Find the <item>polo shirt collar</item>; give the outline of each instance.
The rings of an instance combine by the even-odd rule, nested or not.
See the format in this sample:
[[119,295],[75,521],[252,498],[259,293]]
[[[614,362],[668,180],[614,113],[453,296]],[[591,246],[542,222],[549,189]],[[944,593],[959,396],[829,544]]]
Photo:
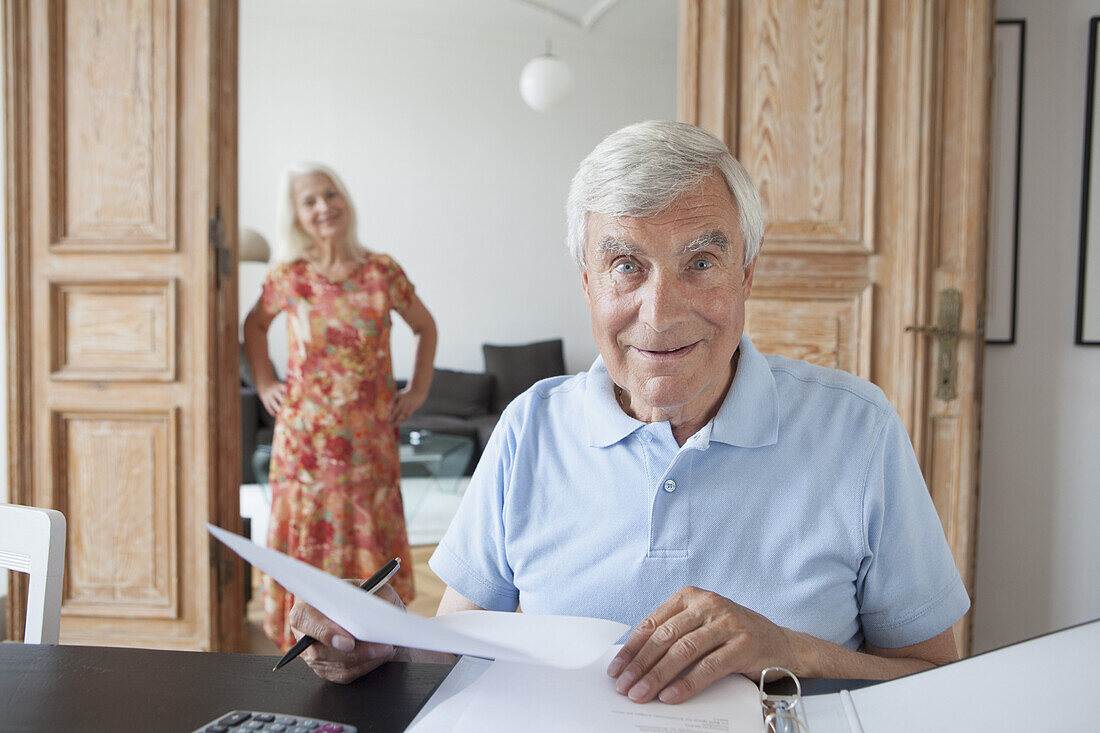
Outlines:
[[[736,375],[724,402],[711,422],[700,431],[698,437],[720,442],[741,447],[758,447],[776,444],[778,437],[778,393],[770,367],[765,357],[757,351],[749,338],[743,334],[739,347],[740,356]],[[587,374],[584,399],[585,416],[590,444],[595,447],[606,447],[614,444],[646,425],[624,413],[615,399],[614,386],[601,355],[596,358]]]
[[595,447],[606,447],[614,444],[645,425],[624,412],[615,398],[614,383],[610,376],[601,354],[596,359],[587,373],[584,400],[585,417],[589,434],[589,444]]
[[737,446],[751,448],[773,445],[778,442],[779,416],[778,391],[768,360],[755,347],[747,335],[743,335],[739,345],[740,356],[736,375],[724,402],[713,419],[710,440]]

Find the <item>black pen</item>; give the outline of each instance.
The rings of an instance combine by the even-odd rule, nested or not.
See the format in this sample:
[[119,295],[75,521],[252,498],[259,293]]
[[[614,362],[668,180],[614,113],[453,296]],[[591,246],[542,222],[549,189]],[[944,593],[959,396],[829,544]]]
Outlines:
[[[369,594],[373,594],[385,584],[400,568],[400,558],[394,558],[387,563],[379,570],[359,586]],[[299,639],[295,645],[282,657],[274,667],[273,671],[277,670],[295,658],[316,641],[313,637],[306,635]]]

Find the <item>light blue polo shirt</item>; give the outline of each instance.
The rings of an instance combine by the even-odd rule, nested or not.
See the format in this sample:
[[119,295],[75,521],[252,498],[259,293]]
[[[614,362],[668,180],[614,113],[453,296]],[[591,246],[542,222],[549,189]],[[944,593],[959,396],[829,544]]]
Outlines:
[[538,382],[508,406],[488,443],[457,514],[429,563],[444,583],[484,609],[598,617],[634,625],[681,588],[691,585],[714,591],[782,625],[857,650],[865,640],[878,647],[894,648],[924,641],[946,630],[969,609],[969,599],[955,566],[904,426],[883,393],[870,383],[846,373],[761,353],[743,336],[736,377],[716,417],[680,448],[667,422],[645,424],[626,415],[615,402],[612,382],[601,357],[588,372]]

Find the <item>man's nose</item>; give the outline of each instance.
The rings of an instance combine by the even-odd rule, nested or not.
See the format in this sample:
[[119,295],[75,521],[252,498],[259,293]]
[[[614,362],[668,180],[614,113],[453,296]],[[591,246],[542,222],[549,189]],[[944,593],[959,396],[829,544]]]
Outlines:
[[688,310],[688,296],[685,283],[674,273],[669,273],[656,269],[649,279],[642,295],[643,300],[640,309],[640,320],[652,329],[659,332],[665,331],[681,322]]

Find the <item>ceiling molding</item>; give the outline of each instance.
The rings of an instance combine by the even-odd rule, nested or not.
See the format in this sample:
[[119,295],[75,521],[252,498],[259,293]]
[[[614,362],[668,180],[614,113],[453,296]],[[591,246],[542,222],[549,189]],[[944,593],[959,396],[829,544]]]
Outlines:
[[521,3],[544,11],[558,18],[586,31],[592,30],[598,22],[611,8],[621,0],[597,0],[589,10],[581,17],[565,11],[558,7],[548,0],[515,0]]

